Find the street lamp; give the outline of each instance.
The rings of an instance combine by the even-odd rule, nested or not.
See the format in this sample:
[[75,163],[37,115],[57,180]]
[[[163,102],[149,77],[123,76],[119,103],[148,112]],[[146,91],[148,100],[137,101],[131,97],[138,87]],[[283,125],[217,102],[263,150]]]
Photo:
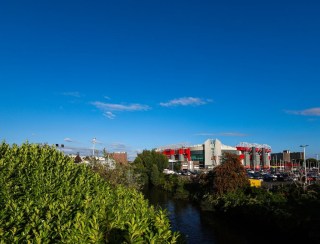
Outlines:
[[293,171],[295,159],[292,159],[291,162],[291,170],[293,174],[294,169]]
[[94,158],[95,150],[95,145],[97,142],[96,138],[93,138],[92,141],[93,146],[92,151],[92,155]]
[[318,176],[319,174],[319,165],[318,154],[316,154],[316,157],[318,169]]
[[307,171],[306,167],[305,154],[305,148],[310,145],[300,145],[300,147],[303,147],[303,154],[304,152],[303,157],[304,164],[305,176],[305,187],[307,184]]

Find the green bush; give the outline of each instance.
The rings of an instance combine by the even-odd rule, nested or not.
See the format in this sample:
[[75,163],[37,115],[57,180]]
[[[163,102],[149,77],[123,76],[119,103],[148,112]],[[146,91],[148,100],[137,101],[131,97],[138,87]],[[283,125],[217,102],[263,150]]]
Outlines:
[[27,243],[31,242],[38,243],[106,243],[175,243],[179,234],[171,232],[169,221],[165,212],[161,210],[156,210],[148,205],[142,194],[133,189],[129,189],[122,186],[113,187],[85,165],[74,164],[73,160],[59,152],[54,147],[36,145],[27,143],[20,146],[1,143],[0,148],[0,243]]

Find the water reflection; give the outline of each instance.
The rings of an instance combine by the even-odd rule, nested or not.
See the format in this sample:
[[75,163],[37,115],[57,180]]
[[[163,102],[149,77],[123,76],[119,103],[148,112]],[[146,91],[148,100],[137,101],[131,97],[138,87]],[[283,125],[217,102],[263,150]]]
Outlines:
[[235,228],[232,228],[223,221],[214,216],[211,212],[207,212],[201,211],[199,207],[187,201],[174,199],[171,195],[164,191],[154,188],[144,189],[144,194],[151,204],[168,210],[172,227],[174,231],[178,231],[185,235],[187,243],[194,244],[200,243],[203,244],[226,244],[230,243],[235,244],[241,244],[248,243],[242,233]]

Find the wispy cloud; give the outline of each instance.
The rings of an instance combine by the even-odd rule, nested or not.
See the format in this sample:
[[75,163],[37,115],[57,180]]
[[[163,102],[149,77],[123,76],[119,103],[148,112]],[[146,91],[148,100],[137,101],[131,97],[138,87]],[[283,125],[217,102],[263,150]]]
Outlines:
[[208,99],[204,99],[193,97],[181,97],[183,98],[178,98],[171,100],[167,102],[161,102],[160,105],[164,107],[182,106],[197,106],[206,104],[210,102],[212,102],[212,100]]
[[105,99],[110,100],[112,99],[108,96],[104,96]]
[[315,107],[317,108],[313,108],[302,110],[286,110],[285,112],[289,114],[299,115],[304,116],[320,116],[320,107]]
[[107,112],[106,113],[105,111],[104,116],[110,119],[114,119],[116,116],[116,115],[109,111]]
[[79,144],[80,143],[81,145],[81,142],[74,140],[68,137],[64,138],[65,143],[66,142],[68,142],[72,143],[70,142],[74,143],[78,143]]
[[122,143],[113,143],[108,146],[114,151],[126,151],[131,147],[129,147],[126,145]]
[[98,102],[93,102],[92,105],[93,105],[99,109],[100,109],[105,112],[112,111],[146,111],[151,109],[152,108],[147,105],[137,104],[132,104],[126,105],[120,104],[106,103],[100,102],[96,101]]
[[81,97],[81,94],[79,92],[75,91],[73,92],[66,92],[62,93],[62,95],[67,96],[79,98]]
[[248,136],[247,134],[235,132],[224,132],[220,133],[198,133],[194,135],[199,136],[218,136],[233,137],[243,137]]

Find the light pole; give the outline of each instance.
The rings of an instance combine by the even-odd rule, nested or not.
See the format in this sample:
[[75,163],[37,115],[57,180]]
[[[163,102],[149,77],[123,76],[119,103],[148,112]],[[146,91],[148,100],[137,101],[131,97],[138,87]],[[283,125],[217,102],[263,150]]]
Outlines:
[[96,138],[93,138],[92,141],[93,146],[92,153],[93,157],[95,153],[95,145],[97,141]]
[[316,154],[316,157],[318,169],[318,176],[319,174],[319,165],[318,154]]
[[292,159],[291,162],[291,169],[293,175],[293,173],[294,163],[295,159]]
[[305,154],[305,148],[310,145],[301,145],[299,146],[303,148],[303,154],[304,152],[303,157],[304,164],[305,176],[305,188],[307,184],[307,173],[306,164],[305,157],[306,159]]

